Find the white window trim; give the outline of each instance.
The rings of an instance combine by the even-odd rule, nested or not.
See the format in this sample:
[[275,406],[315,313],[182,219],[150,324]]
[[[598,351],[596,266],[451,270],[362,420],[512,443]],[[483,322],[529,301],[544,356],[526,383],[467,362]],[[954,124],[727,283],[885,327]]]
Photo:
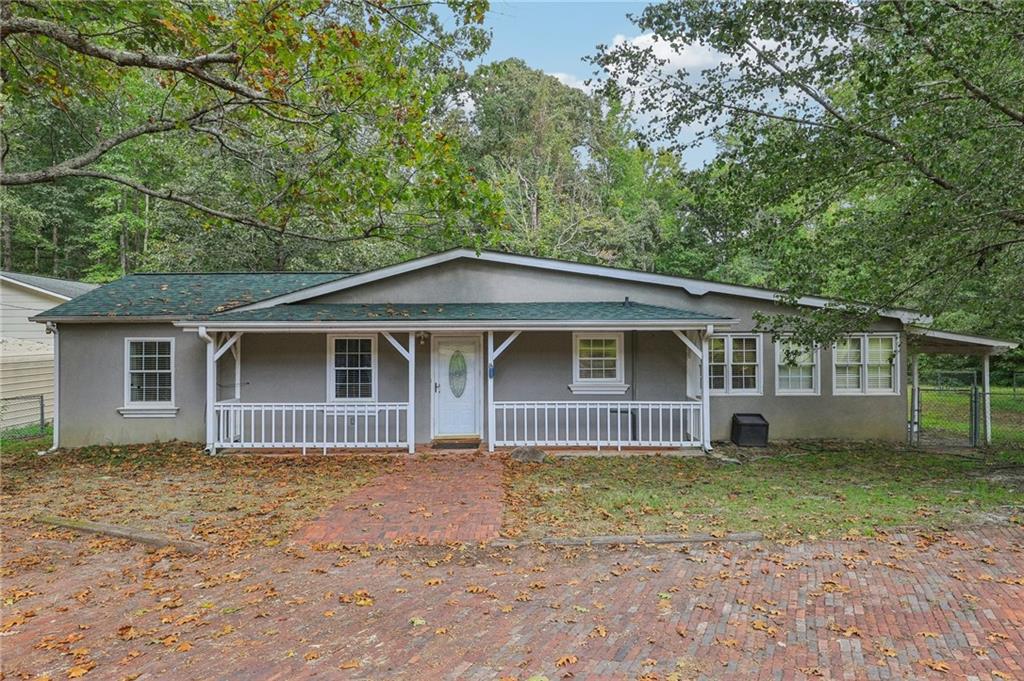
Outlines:
[[[130,418],[148,417],[153,418],[167,418],[176,416],[178,409],[176,405],[176,354],[174,337],[125,337],[123,351],[124,358],[123,363],[123,406],[117,410],[123,417]],[[132,342],[168,342],[170,346],[171,401],[131,401],[131,385],[130,348]]]
[[[574,332],[572,336],[573,347],[572,362],[572,383],[567,387],[575,394],[623,394],[629,389],[629,385],[624,383],[624,334],[620,332],[612,333]],[[579,341],[586,339],[612,339],[616,341],[616,375],[614,379],[581,378],[579,372]]]
[[820,396],[821,374],[821,358],[820,345],[816,344],[812,348],[813,368],[813,387],[809,389],[801,389],[781,388],[780,383],[780,375],[779,368],[784,362],[783,348],[790,336],[779,336],[774,339],[775,353],[775,363],[774,367],[775,379],[775,391],[777,396]]
[[[708,394],[720,396],[763,396],[764,348],[763,334],[757,333],[730,333],[728,334],[712,334],[709,338],[721,338],[725,340],[725,387],[721,389],[710,389]],[[733,389],[731,377],[732,357],[732,341],[736,338],[753,338],[757,340],[757,348],[756,353],[757,359],[755,376],[756,375],[757,388],[752,390],[746,389]]]
[[[896,332],[867,332],[869,333],[847,334],[844,338],[861,338],[860,388],[855,390],[838,389],[836,384],[837,356],[837,345],[832,345],[832,392],[834,396],[864,396],[901,395],[901,384],[900,380],[901,368],[901,345],[900,334]],[[873,337],[891,337],[894,341],[893,374],[893,389],[869,389],[867,383],[868,349],[868,339]]]
[[[328,402],[360,403],[372,403],[377,401],[378,389],[378,367],[377,334],[333,334],[327,336],[326,395]],[[335,396],[335,343],[336,339],[367,339],[371,341],[371,370],[372,374],[371,387],[371,396],[367,398],[356,398],[346,397],[340,398]]]

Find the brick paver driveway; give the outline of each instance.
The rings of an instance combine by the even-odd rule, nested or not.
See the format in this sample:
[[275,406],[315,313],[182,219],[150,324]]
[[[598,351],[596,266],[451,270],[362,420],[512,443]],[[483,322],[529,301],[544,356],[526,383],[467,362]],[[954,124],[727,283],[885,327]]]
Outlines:
[[342,544],[412,542],[420,544],[442,544],[450,542],[483,542],[498,537],[502,521],[502,461],[494,456],[450,452],[421,454],[415,457],[397,460],[392,468],[330,509],[320,518],[299,531],[296,540],[306,543],[338,543]]
[[85,669],[86,679],[260,679],[339,678],[480,679],[572,676],[577,679],[666,679],[931,678],[1024,679],[1024,535],[1019,528],[993,527],[934,536],[899,535],[880,540],[773,545],[559,549],[495,549],[409,546],[321,553],[299,544],[234,556],[170,557],[106,539],[59,539],[59,533],[31,536],[39,527],[17,528],[6,532],[3,586],[2,662],[5,678],[67,678],[71,669]]

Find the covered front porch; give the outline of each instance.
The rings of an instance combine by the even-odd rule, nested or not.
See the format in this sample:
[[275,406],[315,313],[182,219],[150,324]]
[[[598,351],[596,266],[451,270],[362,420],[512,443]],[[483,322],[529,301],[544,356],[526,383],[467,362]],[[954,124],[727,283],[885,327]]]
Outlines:
[[621,303],[442,305],[288,305],[248,312],[179,324],[206,341],[206,443],[208,449],[281,449],[324,452],[352,449],[415,450],[418,445],[476,444],[489,450],[514,446],[621,448],[650,447],[710,447],[708,339],[713,330],[733,321],[626,301]]

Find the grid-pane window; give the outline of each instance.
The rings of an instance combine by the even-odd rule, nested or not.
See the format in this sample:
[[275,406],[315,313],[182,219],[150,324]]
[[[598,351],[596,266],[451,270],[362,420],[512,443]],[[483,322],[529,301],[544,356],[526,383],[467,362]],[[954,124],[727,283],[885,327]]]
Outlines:
[[172,342],[168,340],[133,340],[128,342],[129,401],[133,403],[169,403],[173,401],[172,383],[173,379],[172,368]]
[[893,334],[859,334],[840,339],[835,346],[835,392],[859,394],[868,393],[893,393],[898,391],[897,377],[898,357],[898,337]]
[[895,338],[888,336],[882,337],[868,337],[867,366],[867,390],[872,391],[891,391],[894,387],[894,380]]
[[725,390],[726,386],[726,376],[728,365],[727,358],[726,343],[727,339],[722,337],[709,338],[709,350],[710,356],[709,363],[710,385],[711,390]]
[[841,338],[835,346],[835,391],[858,392],[862,389],[861,374],[861,367],[863,355],[862,336]]
[[731,356],[732,360],[731,373],[731,386],[732,390],[751,391],[757,390],[758,348],[757,337],[738,337],[732,339]]
[[776,345],[777,357],[776,371],[777,375],[777,392],[782,393],[800,393],[813,394],[817,393],[818,384],[817,379],[817,351],[813,348],[787,340],[779,340]]
[[617,334],[609,335],[581,335],[576,337],[576,380],[583,381],[593,381],[614,382],[622,380],[621,365],[621,335]]
[[333,338],[334,395],[335,399],[372,399],[374,382],[373,339],[361,337]]
[[755,335],[728,335],[709,338],[709,370],[711,391],[724,393],[751,394],[760,392],[760,337]]

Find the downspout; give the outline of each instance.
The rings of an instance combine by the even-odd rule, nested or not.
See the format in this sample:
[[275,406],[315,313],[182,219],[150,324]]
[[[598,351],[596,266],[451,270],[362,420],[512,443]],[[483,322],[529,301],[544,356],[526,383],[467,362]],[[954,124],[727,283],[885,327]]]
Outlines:
[[211,454],[215,453],[213,447],[213,402],[216,398],[211,392],[210,383],[216,378],[212,376],[211,361],[214,351],[214,339],[208,334],[205,326],[201,325],[197,329],[197,334],[207,344],[206,351],[206,398],[205,413],[206,449],[207,453]]
[[47,333],[52,333],[54,337],[54,397],[52,427],[52,446],[39,454],[43,455],[49,454],[59,449],[59,406],[60,384],[60,365],[59,334],[57,325],[52,322],[46,322],[45,326]]

